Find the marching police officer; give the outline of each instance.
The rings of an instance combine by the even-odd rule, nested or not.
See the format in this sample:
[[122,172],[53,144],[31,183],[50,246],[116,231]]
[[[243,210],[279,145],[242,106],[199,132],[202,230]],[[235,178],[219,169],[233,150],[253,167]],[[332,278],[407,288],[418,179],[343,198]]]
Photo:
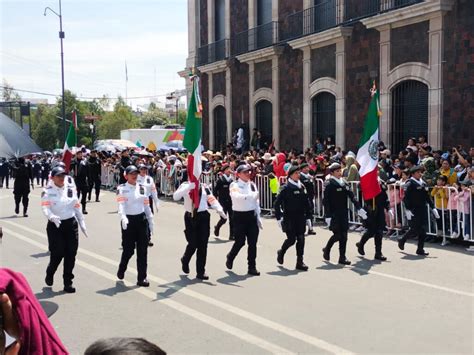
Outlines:
[[95,202],[100,202],[99,198],[101,185],[101,167],[102,169],[101,160],[98,158],[96,150],[92,150],[88,159],[89,172],[88,183],[88,201],[91,201],[92,190],[95,189]]
[[47,268],[45,282],[48,286],[52,286],[54,281],[54,275],[60,263],[64,258],[64,270],[63,275],[64,287],[64,291],[68,293],[74,293],[73,281],[74,277],[73,270],[78,247],[78,223],[86,238],[87,236],[86,227],[80,204],[75,191],[72,187],[65,184],[66,171],[61,167],[57,167],[52,170],[52,183],[43,190],[41,203],[43,214],[48,218],[47,232],[50,255],[50,261]]
[[365,223],[366,229],[359,242],[355,244],[360,255],[365,255],[364,247],[366,242],[373,237],[375,245],[375,254],[374,259],[382,261],[386,261],[387,259],[382,253],[382,243],[383,231],[386,225],[385,220],[385,209],[389,210],[390,207],[387,192],[386,194],[387,187],[380,179],[379,183],[381,186],[381,191],[377,196],[372,199],[365,201],[365,208],[368,213],[368,217]]
[[[229,223],[229,240],[234,240],[233,227],[233,221],[232,216],[233,212],[232,207],[232,201],[230,195],[230,185],[233,181],[233,178],[231,174],[231,170],[229,164],[224,164],[221,169],[222,175],[217,179],[214,190],[216,196],[224,211],[228,215]],[[227,218],[220,218],[220,219],[214,228],[214,234],[216,237],[219,236],[219,232],[221,227],[226,223]]]
[[0,159],[0,188],[3,188],[4,183],[4,181],[7,189],[9,188],[10,170],[10,164],[6,159],[5,157],[4,157]]
[[208,211],[208,207],[215,209],[221,218],[226,218],[223,208],[212,194],[208,186],[201,184],[199,192],[200,198],[199,206],[196,209],[193,205],[190,193],[195,187],[195,182],[185,182],[182,183],[173,195],[173,199],[177,201],[184,197],[184,206],[186,211],[184,216],[185,228],[184,232],[187,244],[184,254],[181,260],[183,272],[187,274],[190,272],[189,267],[190,260],[196,251],[196,266],[197,278],[203,280],[208,280],[209,278],[205,271],[208,241],[210,233],[210,215]]
[[[155,183],[151,177],[147,175],[149,168],[144,164],[139,164],[138,166],[139,174],[137,178],[137,183],[142,185],[145,187],[146,193],[149,198],[151,211],[154,213],[153,206],[154,204],[158,213],[159,201]],[[148,243],[149,247],[155,245],[151,241],[151,233],[149,236],[150,239]]]
[[47,186],[50,172],[51,170],[51,165],[49,161],[49,159],[45,158],[44,157],[41,163],[41,187]]
[[86,207],[87,196],[89,188],[88,180],[89,176],[89,166],[86,159],[83,159],[83,154],[80,149],[76,154],[76,158],[71,161],[71,171],[73,175],[77,189],[77,195],[81,200],[82,210],[83,214],[87,214]]
[[234,224],[234,233],[235,241],[230,251],[227,255],[226,262],[226,268],[232,269],[234,260],[240,250],[245,244],[246,240],[248,245],[248,275],[259,276],[260,274],[256,267],[257,243],[259,232],[263,227],[260,215],[259,197],[259,193],[254,183],[250,181],[251,165],[244,164],[237,167],[236,172],[237,172],[238,180],[230,184],[230,194],[232,201]]
[[133,165],[129,165],[125,170],[124,178],[127,182],[118,186],[117,191],[118,212],[121,219],[122,243],[123,250],[117,274],[117,277],[121,280],[123,279],[130,259],[133,256],[136,245],[137,253],[137,267],[138,273],[137,286],[148,287],[149,283],[147,279],[147,266],[148,232],[153,233],[153,215],[150,208],[148,195],[144,186],[137,183],[138,169]]
[[313,228],[312,224],[314,212],[314,201],[315,195],[314,178],[309,174],[310,169],[308,163],[304,163],[300,165],[301,172],[300,170],[300,179],[301,183],[305,186],[309,201],[310,205],[310,214],[311,212],[310,218],[307,219],[306,223],[308,227],[308,235],[315,235],[316,233]]
[[20,202],[22,202],[23,208],[23,216],[28,218],[27,210],[28,210],[30,187],[30,181],[33,188],[33,178],[32,167],[30,163],[26,162],[24,158],[20,157],[13,166],[13,171],[15,179],[14,182],[14,189],[13,191],[15,203],[15,214],[19,213]]
[[333,234],[323,249],[323,256],[326,261],[330,261],[330,251],[335,242],[339,242],[339,264],[346,265],[352,264],[346,257],[347,234],[348,230],[348,214],[347,199],[350,199],[358,211],[358,215],[363,219],[367,219],[367,213],[361,207],[359,203],[355,198],[349,187],[342,178],[341,164],[334,163],[329,166],[329,170],[331,175],[325,188],[324,192],[323,203],[325,210],[325,220]]
[[428,216],[427,205],[429,206],[436,219],[440,218],[438,211],[434,207],[433,201],[431,200],[428,188],[422,178],[422,172],[423,168],[420,166],[415,166],[410,169],[411,174],[411,178],[407,181],[405,195],[403,200],[406,210],[406,216],[410,227],[409,231],[398,240],[398,245],[401,250],[404,250],[405,243],[408,238],[418,236],[418,246],[416,252],[417,255],[423,256],[427,256],[430,254],[424,251],[424,243],[426,236],[426,226],[428,222]]
[[[69,175],[68,174],[65,178],[65,183],[66,185],[71,187],[75,191],[77,191],[77,188],[74,181],[73,177]],[[53,167],[51,168],[59,167],[63,168],[66,172],[66,165],[64,162],[60,161],[55,161]],[[48,176],[49,180],[48,179],[47,187],[52,185],[52,180],[51,171]]]
[[277,260],[279,264],[284,264],[284,255],[289,248],[296,243],[297,260],[296,269],[304,271],[308,271],[308,266],[303,262],[305,239],[305,232],[307,221],[312,216],[311,207],[306,189],[300,180],[300,171],[301,167],[294,165],[288,169],[288,182],[285,184],[275,200],[275,213],[277,221],[282,231],[286,233],[287,238],[282,245],[280,250],[277,253]]

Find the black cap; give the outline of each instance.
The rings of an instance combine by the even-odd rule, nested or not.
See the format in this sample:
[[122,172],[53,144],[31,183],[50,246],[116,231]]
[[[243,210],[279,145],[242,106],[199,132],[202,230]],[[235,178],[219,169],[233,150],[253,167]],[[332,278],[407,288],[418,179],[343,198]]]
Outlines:
[[309,167],[309,164],[307,163],[302,163],[300,166],[301,171],[303,168]]
[[56,177],[54,176],[66,175],[66,173],[65,169],[59,166],[53,168],[51,172],[51,176]]
[[128,174],[130,174],[136,172],[138,172],[138,170],[136,166],[134,165],[130,165],[125,169],[125,173]]
[[239,165],[236,170],[237,173],[240,173],[251,170],[251,166],[248,164],[241,164],[243,165]]
[[291,176],[292,174],[301,170],[301,167],[298,165],[291,165],[288,171],[288,176]]
[[423,169],[423,167],[421,166],[414,166],[410,168],[410,173],[412,174],[418,171],[422,171]]

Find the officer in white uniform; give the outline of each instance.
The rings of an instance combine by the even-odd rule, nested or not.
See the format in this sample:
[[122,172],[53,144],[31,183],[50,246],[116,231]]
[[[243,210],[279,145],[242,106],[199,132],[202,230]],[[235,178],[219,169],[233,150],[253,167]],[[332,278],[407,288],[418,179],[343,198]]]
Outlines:
[[227,269],[232,269],[234,260],[240,250],[245,244],[246,240],[248,245],[248,275],[260,276],[260,272],[256,268],[257,244],[259,229],[263,229],[263,227],[260,215],[259,194],[255,184],[250,179],[251,166],[246,163],[237,167],[237,171],[238,180],[230,185],[230,195],[232,200],[234,224],[234,234],[235,240],[232,248],[227,256],[226,265]]
[[[73,188],[76,192],[77,190],[77,188],[74,181],[73,177],[69,175],[66,175],[64,182],[66,186]],[[53,169],[56,167],[60,167],[66,170],[66,165],[64,162],[60,161],[58,162],[56,162],[53,168]],[[47,187],[52,186],[52,170],[49,174],[48,178],[48,182],[46,186]]]
[[133,255],[136,246],[137,252],[137,267],[138,273],[137,286],[148,287],[149,283],[147,279],[147,262],[148,232],[153,233],[153,215],[150,208],[148,195],[144,186],[137,183],[138,170],[134,165],[130,165],[125,169],[124,176],[127,182],[118,186],[117,191],[118,213],[121,219],[122,241],[122,246],[123,250],[117,276],[121,280],[123,279],[130,259]]
[[173,194],[173,198],[176,202],[182,198],[184,199],[184,206],[186,211],[184,216],[185,228],[185,237],[188,243],[183,256],[181,260],[183,272],[187,274],[190,272],[189,267],[190,260],[196,251],[196,264],[197,278],[203,280],[209,279],[205,272],[208,241],[210,233],[210,215],[208,211],[209,207],[216,210],[220,217],[226,219],[227,217],[222,207],[216,198],[212,194],[208,186],[204,184],[200,184],[200,202],[198,208],[194,210],[190,193],[195,187],[195,183],[183,182]]
[[[145,187],[146,193],[149,198],[151,211],[154,213],[153,206],[155,206],[157,213],[159,208],[159,201],[156,186],[153,178],[147,175],[148,171],[148,167],[144,164],[139,164],[138,167],[139,174],[137,178],[137,183],[142,185]],[[150,247],[154,245],[151,241],[151,234],[149,234],[149,240],[148,244]]]
[[64,258],[64,270],[63,275],[64,287],[64,291],[68,293],[74,293],[76,289],[72,286],[74,277],[73,272],[78,246],[78,224],[82,231],[87,236],[86,226],[79,201],[76,192],[72,186],[65,184],[66,171],[61,167],[55,167],[51,173],[52,177],[51,184],[43,190],[41,203],[43,214],[48,218],[47,232],[50,255],[50,261],[46,271],[46,276],[45,281],[48,286],[52,286],[54,281],[54,275],[60,263]]

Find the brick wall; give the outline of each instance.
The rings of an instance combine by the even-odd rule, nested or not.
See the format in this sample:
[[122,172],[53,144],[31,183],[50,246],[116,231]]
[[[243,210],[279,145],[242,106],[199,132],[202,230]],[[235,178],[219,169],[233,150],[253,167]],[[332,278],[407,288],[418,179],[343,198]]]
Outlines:
[[213,88],[212,86],[213,92],[213,97],[217,96],[218,95],[226,95],[226,87],[225,76],[225,72],[220,72],[218,73],[214,73],[213,76]]
[[473,81],[474,75],[474,0],[458,0],[452,11],[446,13],[444,20],[444,24],[446,28],[444,32],[444,47],[445,45],[443,72],[444,95],[443,134],[443,147],[447,148],[460,144],[466,147],[474,147],[474,85]]
[[200,21],[200,45],[201,47],[208,44],[208,29],[207,4],[207,0],[200,0],[199,4],[200,8],[199,7]]
[[311,50],[311,82],[319,78],[326,77],[336,78],[336,44],[331,45]]
[[409,62],[419,62],[427,64],[429,63],[429,21],[424,21],[418,23],[393,29],[391,31],[391,35],[390,39],[391,43],[391,49],[390,53],[391,57],[391,70],[401,64]]
[[255,63],[254,71],[255,75],[255,90],[257,90],[264,87],[267,88],[272,88],[272,62],[273,61],[269,60],[263,62]]
[[280,145],[279,149],[290,149],[292,148],[301,149],[303,142],[303,54],[301,50],[296,50],[286,47],[283,53],[279,58],[279,82],[280,104]]
[[378,83],[379,65],[379,48],[380,36],[378,31],[374,29],[367,30],[362,24],[356,23],[353,29],[352,36],[346,40],[346,123],[345,127],[346,149],[356,149],[362,133],[363,123],[368,107],[370,100],[370,95],[369,90],[371,86],[371,82],[374,76]]

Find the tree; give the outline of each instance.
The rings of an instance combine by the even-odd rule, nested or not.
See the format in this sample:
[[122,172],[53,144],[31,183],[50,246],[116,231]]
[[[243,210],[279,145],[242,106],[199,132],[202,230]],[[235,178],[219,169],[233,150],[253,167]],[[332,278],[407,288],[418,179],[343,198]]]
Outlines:
[[33,132],[33,137],[37,144],[42,148],[46,150],[51,150],[55,148],[57,143],[57,135],[56,133],[58,129],[57,119],[54,116],[54,111],[49,109],[49,112],[43,115],[37,124],[36,128]]
[[21,101],[21,97],[18,93],[14,91],[13,87],[8,83],[6,79],[3,79],[3,88],[2,95],[3,101],[7,102],[14,101]]
[[168,123],[169,121],[169,117],[166,111],[162,109],[157,107],[154,103],[151,103],[148,109],[148,112],[146,112],[141,116],[142,124],[143,128],[150,128],[155,125],[163,125]]
[[97,133],[98,139],[116,139],[120,138],[120,134],[121,130],[129,129],[134,128],[140,128],[140,121],[137,117],[133,115],[129,107],[116,105],[114,111],[106,113],[101,120],[97,123]]
[[187,114],[186,110],[179,110],[178,113],[178,122],[176,122],[182,126],[185,126],[187,115]]

